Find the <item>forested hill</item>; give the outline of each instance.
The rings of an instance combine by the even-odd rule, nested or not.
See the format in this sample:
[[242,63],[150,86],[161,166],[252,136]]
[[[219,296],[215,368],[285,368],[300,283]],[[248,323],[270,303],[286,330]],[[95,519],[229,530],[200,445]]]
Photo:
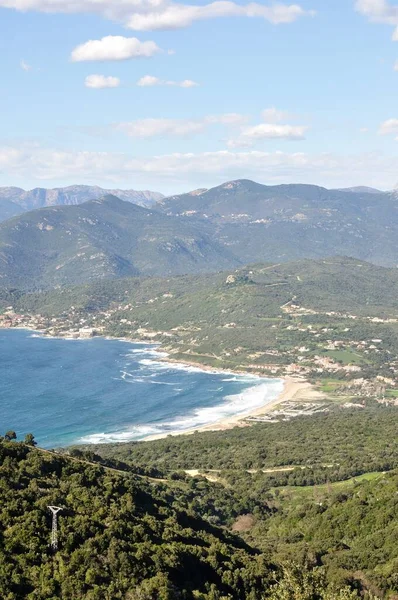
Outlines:
[[[360,364],[361,377],[392,376],[394,363],[398,354],[398,340],[396,322],[398,306],[398,270],[379,267],[353,259],[334,258],[325,260],[280,264],[263,264],[211,274],[165,278],[128,278],[96,281],[86,285],[52,290],[40,293],[25,293],[20,290],[0,290],[0,313],[12,306],[14,313],[2,316],[2,322],[14,326],[19,324],[57,336],[79,336],[81,326],[92,328],[94,334],[158,342],[176,359],[230,369],[255,369],[283,376],[291,364],[296,364],[302,356],[301,348],[306,348],[305,374],[312,370],[315,378],[319,376],[317,357],[328,352],[335,340],[345,362]],[[373,340],[383,340],[383,353],[376,349]]]
[[[154,486],[128,473],[119,474],[111,470],[29,448],[23,444],[0,442],[0,596],[2,600],[36,599],[89,600],[173,600],[260,599],[267,591],[272,580],[271,568],[260,554],[238,538],[206,522],[193,512],[185,509],[171,489],[162,485]],[[49,547],[52,520],[47,505],[64,507],[59,516],[59,551],[54,556]]]
[[199,228],[190,223],[182,227],[178,219],[121,200],[114,196],[109,195],[77,206],[60,206],[44,208],[26,213],[0,224],[0,281],[3,288],[9,286],[36,289],[87,282],[97,278],[111,278],[142,275],[163,276],[222,269],[238,265],[239,261],[231,255],[230,251],[212,238],[205,227]]
[[[81,453],[71,457],[42,451],[18,442],[6,442],[0,442],[0,597],[5,600],[263,600],[350,600],[387,598],[387,593],[396,589],[393,564],[396,555],[391,525],[395,509],[396,474],[386,475],[382,481],[359,484],[350,495],[330,497],[322,509],[307,496],[307,502],[279,508],[269,488],[240,489],[174,473],[166,480],[134,475],[134,467],[115,462],[106,467],[91,462]],[[251,540],[229,532],[232,521],[241,522],[253,508],[256,516]],[[48,505],[59,506],[58,552],[50,549],[51,517]],[[385,579],[374,568],[374,561],[367,559],[363,545],[367,538],[380,557]],[[301,529],[306,530],[306,542],[298,547],[299,567],[292,563],[287,545],[303,541]],[[366,560],[372,570],[352,574],[348,571]],[[340,564],[347,570],[339,569],[339,560],[349,556],[351,562]],[[331,567],[331,578],[322,563]],[[214,521],[224,523],[223,528],[213,525]],[[293,534],[284,529],[284,520]]]
[[393,314],[398,308],[398,270],[385,268],[347,257],[334,257],[323,260],[306,260],[288,263],[267,264],[257,264],[216,273],[160,278],[123,278],[117,281],[99,280],[83,285],[35,293],[4,289],[0,298],[0,307],[12,302],[19,310],[34,311],[57,315],[66,311],[72,306],[88,312],[110,308],[113,303],[135,304],[133,313],[151,320],[156,315],[154,327],[180,325],[185,321],[196,322],[203,320],[216,322],[220,325],[233,320],[243,324],[255,320],[257,315],[275,317],[280,314],[282,305],[294,299],[297,304],[310,309],[328,311],[356,311],[361,314],[374,315]]
[[265,186],[246,180],[239,180],[208,190],[203,190],[162,200],[149,210],[110,195],[74,206],[53,206],[18,215],[13,209],[20,212],[21,206],[9,201],[0,205],[0,219],[13,214],[17,216],[0,224],[0,280],[3,286],[22,287],[26,289],[41,289],[87,282],[91,280],[143,275],[159,276],[220,271],[227,268],[260,262],[284,263],[304,259],[318,259],[339,254],[389,267],[398,266],[398,197],[396,193],[336,190],[306,185]]
[[178,215],[186,221],[202,219],[217,225],[219,239],[232,250],[243,263],[262,261],[283,261],[330,256],[337,253],[351,256],[386,266],[396,266],[398,262],[398,252],[396,242],[398,231],[398,198],[396,192],[382,192],[359,189],[349,190],[332,190],[313,185],[288,185],[268,186],[244,179],[229,182],[208,190],[200,190],[163,199],[159,204],[160,208],[169,215]]

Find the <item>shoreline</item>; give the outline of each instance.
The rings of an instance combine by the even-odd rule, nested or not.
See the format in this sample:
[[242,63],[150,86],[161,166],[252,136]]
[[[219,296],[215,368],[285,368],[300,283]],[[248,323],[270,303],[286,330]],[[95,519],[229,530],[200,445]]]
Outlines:
[[289,376],[275,377],[270,377],[258,372],[252,371],[233,370],[220,367],[215,368],[195,361],[183,361],[175,359],[167,351],[163,350],[159,342],[139,340],[126,337],[115,337],[103,335],[94,336],[89,338],[79,338],[51,335],[43,331],[24,326],[2,327],[1,329],[30,331],[48,339],[62,339],[76,341],[88,341],[98,338],[113,341],[157,347],[159,352],[165,355],[157,358],[159,362],[174,363],[183,367],[193,367],[203,372],[210,372],[214,374],[225,374],[258,378],[258,380],[283,381],[283,390],[274,398],[265,402],[257,408],[227,416],[219,420],[185,430],[174,430],[148,436],[136,441],[145,442],[165,438],[169,436],[186,435],[191,435],[196,432],[213,431],[222,431],[238,427],[247,427],[255,424],[246,420],[250,418],[264,416],[273,411],[276,407],[284,402],[295,400],[297,396],[301,397],[302,393],[321,396],[310,382],[300,377]]
[[150,435],[139,441],[146,442],[165,438],[169,436],[187,435],[191,435],[196,432],[215,431],[224,431],[232,429],[236,427],[250,427],[255,423],[246,421],[248,418],[264,416],[269,413],[280,404],[287,401],[293,401],[304,392],[317,393],[312,384],[306,380],[287,376],[289,377],[279,378],[284,384],[283,390],[273,399],[265,403],[261,406],[244,413],[240,413],[226,417],[217,421],[193,428],[182,431],[180,430],[170,431],[163,433]]

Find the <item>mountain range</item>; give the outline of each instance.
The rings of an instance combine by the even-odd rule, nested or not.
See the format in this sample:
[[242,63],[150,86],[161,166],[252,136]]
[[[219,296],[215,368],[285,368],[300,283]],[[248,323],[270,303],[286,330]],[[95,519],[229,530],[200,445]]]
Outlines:
[[159,208],[167,214],[180,217],[186,222],[197,220],[214,225],[218,239],[242,262],[247,263],[259,261],[287,261],[302,258],[319,258],[338,254],[350,256],[385,266],[396,266],[398,262],[398,248],[396,241],[398,234],[398,196],[395,192],[362,191],[361,187],[353,190],[333,190],[311,185],[289,185],[267,186],[247,180],[236,180],[208,190],[198,190],[190,193],[162,199],[158,204]]
[[[111,194],[80,204],[81,195],[71,190],[81,190],[81,186],[69,188],[69,197],[53,195],[49,191],[37,192],[36,204],[57,202],[57,197],[77,205],[51,206],[20,214],[0,224],[0,281],[3,285],[33,289],[80,283],[97,278],[144,275],[164,276],[215,271],[260,262],[284,262],[306,258],[314,259],[337,255],[353,257],[383,266],[396,267],[398,263],[398,196],[396,192],[386,192],[365,188],[355,188],[348,190],[333,190],[311,185],[289,185],[267,186],[247,180],[236,180],[208,190],[204,189],[160,199],[150,208],[141,207],[131,201],[125,202],[127,192],[118,193],[121,198]],[[12,199],[0,202],[6,215],[12,213]],[[29,203],[20,197],[17,211],[25,210]],[[86,193],[101,193],[100,187]]]
[[0,224],[0,281],[3,287],[12,286],[31,289],[81,283],[92,279],[144,275],[164,276],[213,270],[216,264],[220,269],[235,266],[238,262],[228,249],[212,238],[204,227],[199,229],[194,223],[185,223],[182,228],[179,219],[123,201],[114,196],[109,195],[80,205],[49,207],[26,213]]
[[163,198],[163,195],[157,192],[147,191],[125,190],[115,189],[107,190],[97,186],[77,185],[67,187],[50,189],[38,188],[27,191],[18,187],[4,187],[0,188],[0,222],[26,211],[49,206],[60,205],[73,205],[80,204],[87,201],[100,198],[108,194],[114,195],[123,200],[147,207],[153,206],[156,202]]

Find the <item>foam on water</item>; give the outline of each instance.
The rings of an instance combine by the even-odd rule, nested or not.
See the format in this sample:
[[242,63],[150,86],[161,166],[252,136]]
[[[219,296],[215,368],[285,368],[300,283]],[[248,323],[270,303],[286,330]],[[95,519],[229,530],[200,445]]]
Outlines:
[[159,435],[171,433],[188,431],[206,425],[214,424],[229,417],[246,414],[267,404],[275,399],[283,390],[284,384],[282,380],[273,380],[249,388],[240,394],[226,396],[223,403],[210,407],[199,408],[186,415],[181,415],[170,421],[154,424],[135,425],[124,431],[108,433],[104,432],[86,436],[79,441],[82,443],[96,444],[139,440],[143,440],[154,435]]
[[153,435],[195,429],[236,415],[247,414],[270,401],[282,390],[283,384],[280,380],[269,380],[251,375],[244,375],[171,362],[166,353],[160,352],[156,346],[112,339],[94,338],[85,343],[81,340],[68,340],[72,344],[65,344],[63,339],[44,337],[38,332],[18,330],[3,330],[0,336],[0,410],[4,429],[15,428],[20,438],[28,432],[33,432],[40,445],[47,448],[70,445],[81,441],[92,443],[116,441],[141,440]]

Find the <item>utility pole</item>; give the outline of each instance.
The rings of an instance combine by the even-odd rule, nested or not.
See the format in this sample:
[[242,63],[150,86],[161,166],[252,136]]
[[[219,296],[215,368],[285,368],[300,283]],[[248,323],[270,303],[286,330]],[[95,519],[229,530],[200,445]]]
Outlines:
[[59,511],[64,510],[60,507],[52,506],[48,506],[49,509],[52,513],[52,521],[51,544],[51,548],[55,553],[58,549],[58,527],[57,516]]

